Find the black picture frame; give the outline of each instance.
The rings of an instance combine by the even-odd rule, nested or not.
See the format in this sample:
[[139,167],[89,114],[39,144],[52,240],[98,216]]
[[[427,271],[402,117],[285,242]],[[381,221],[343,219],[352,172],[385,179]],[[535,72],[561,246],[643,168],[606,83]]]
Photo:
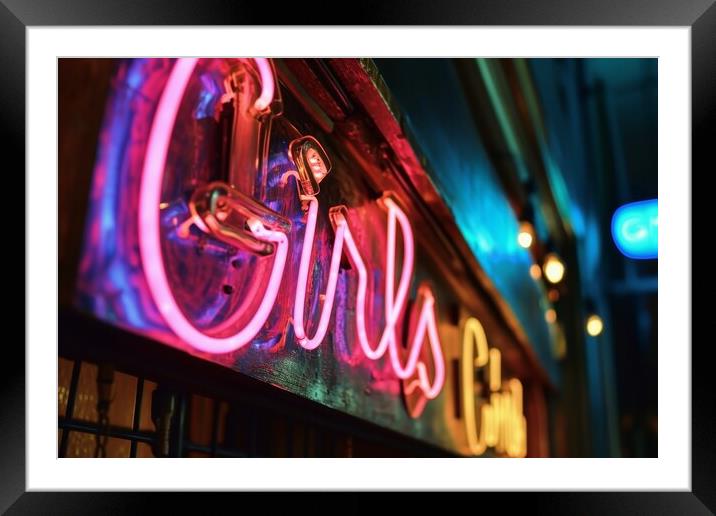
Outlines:
[[[347,5],[340,2],[323,2],[288,10],[266,2],[212,0],[132,2],[115,0],[0,0],[0,68],[3,72],[0,102],[2,120],[0,137],[6,163],[14,163],[13,174],[25,167],[25,96],[26,29],[35,25],[276,25],[302,23],[334,25],[438,25],[677,26],[691,26],[692,120],[692,170],[702,169],[705,177],[712,147],[709,128],[713,129],[716,108],[716,7],[713,0],[624,0],[610,4],[599,0],[564,1],[494,0],[478,2],[467,0],[406,0],[390,2],[359,2]],[[594,493],[534,493],[501,497],[502,510],[526,501],[532,509],[561,514],[655,513],[699,514],[716,512],[716,389],[708,356],[709,338],[700,342],[692,340],[692,492]],[[193,506],[184,496],[119,493],[25,493],[25,348],[6,345],[0,369],[0,512],[12,514],[38,513],[65,514],[150,511],[152,506],[168,510],[171,505],[179,503],[185,511]],[[347,505],[357,512],[373,503],[363,498]],[[704,206],[697,195],[705,195],[708,189],[694,189],[693,206]],[[698,316],[709,303],[705,303],[693,321],[714,320]],[[23,248],[23,270],[28,259]],[[21,191],[28,195],[21,180]],[[214,498],[211,505],[222,502]]]

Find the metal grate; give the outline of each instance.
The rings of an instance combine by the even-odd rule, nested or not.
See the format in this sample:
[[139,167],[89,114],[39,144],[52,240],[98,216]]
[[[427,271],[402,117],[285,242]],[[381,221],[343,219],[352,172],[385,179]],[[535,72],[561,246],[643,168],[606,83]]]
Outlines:
[[[185,391],[173,384],[170,389],[149,379],[117,371],[114,376],[108,426],[102,427],[96,408],[98,401],[97,376],[101,365],[82,360],[70,360],[60,357],[58,394],[58,457],[94,457],[99,436],[106,438],[104,450],[106,457],[287,457],[422,456],[435,454],[425,450],[416,450],[412,444],[388,442],[383,438],[359,431],[341,421],[323,420],[309,413],[302,417],[288,407],[284,411],[248,403],[216,399]],[[166,416],[170,428],[162,428],[161,415]]]

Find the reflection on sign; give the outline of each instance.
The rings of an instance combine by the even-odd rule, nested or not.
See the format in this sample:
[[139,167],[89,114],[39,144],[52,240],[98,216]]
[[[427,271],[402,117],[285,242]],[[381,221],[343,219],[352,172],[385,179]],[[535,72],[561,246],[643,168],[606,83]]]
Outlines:
[[616,210],[612,219],[612,234],[614,241],[621,253],[630,258],[637,259],[652,259],[658,257],[658,208],[657,199],[625,204]]

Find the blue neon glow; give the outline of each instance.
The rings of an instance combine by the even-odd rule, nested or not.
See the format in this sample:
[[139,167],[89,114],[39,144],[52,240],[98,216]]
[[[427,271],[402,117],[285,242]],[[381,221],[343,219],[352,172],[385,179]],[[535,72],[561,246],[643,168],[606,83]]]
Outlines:
[[623,255],[635,259],[652,259],[658,257],[658,208],[657,199],[628,203],[620,207],[616,210],[612,218],[612,235],[617,247]]
[[[464,238],[482,268],[511,309],[531,343],[538,359],[554,385],[559,386],[561,382],[561,370],[552,351],[552,328],[545,322],[544,313],[550,305],[543,287],[529,276],[529,269],[533,261],[529,252],[518,245],[519,223],[501,184],[497,172],[491,165],[488,154],[471,114],[456,68],[448,59],[377,59],[376,62],[394,97],[404,111],[411,115],[403,122],[408,127],[429,164],[428,171],[438,191],[449,207]],[[535,214],[535,228],[542,236],[545,228],[537,210]],[[421,88],[415,88],[413,77],[421,77]]]

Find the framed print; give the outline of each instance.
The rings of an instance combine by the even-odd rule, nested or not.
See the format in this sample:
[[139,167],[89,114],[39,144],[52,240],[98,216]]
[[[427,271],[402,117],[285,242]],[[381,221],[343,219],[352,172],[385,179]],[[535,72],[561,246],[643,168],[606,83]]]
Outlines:
[[708,1],[658,6],[633,1],[616,7],[506,4],[386,5],[358,8],[349,26],[334,23],[330,8],[316,8],[308,26],[279,9],[245,3],[139,7],[110,2],[101,10],[78,3],[3,2],[4,139],[25,168],[26,349],[5,358],[2,509],[12,512],[134,510],[156,498],[117,493],[104,497],[46,491],[232,491],[277,490],[601,491],[597,493],[530,494],[540,508],[558,504],[564,513],[600,511],[712,512],[714,391],[703,344],[692,338],[691,243],[692,168],[705,166],[713,102],[716,9]]

